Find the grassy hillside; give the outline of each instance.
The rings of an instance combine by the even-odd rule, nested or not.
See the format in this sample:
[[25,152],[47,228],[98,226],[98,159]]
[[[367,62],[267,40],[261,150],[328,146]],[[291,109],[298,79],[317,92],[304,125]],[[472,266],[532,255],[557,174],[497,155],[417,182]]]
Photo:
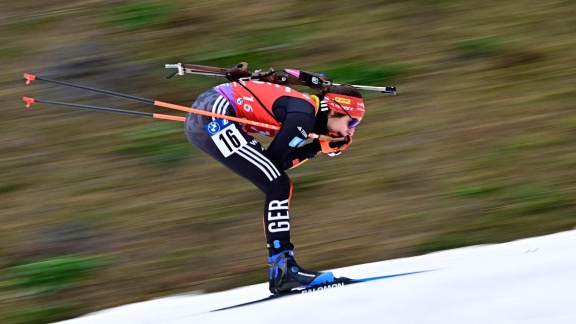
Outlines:
[[1,225],[0,250],[1,322],[6,323],[39,323],[67,318],[113,306],[197,290],[212,291],[267,281],[266,248],[261,222],[263,196],[256,188],[204,156],[187,142],[180,123],[36,104],[26,110],[20,97],[168,113],[159,108],[36,81],[25,87],[22,72],[189,106],[197,95],[224,80],[190,75],[168,79],[164,64],[180,62],[224,66],[247,60],[251,69],[290,68],[327,72],[338,83],[398,86],[397,97],[365,92],[368,115],[357,130],[353,145],[336,159],[322,155],[289,172],[295,187],[292,203],[293,238],[299,263],[310,269],[326,269],[413,255],[462,246],[499,242],[571,229],[576,225],[576,150],[576,119],[574,115],[576,58],[576,5],[569,1],[517,1],[493,4],[464,0],[370,1],[271,1],[248,3],[237,1],[82,1],[6,2],[0,15],[1,62],[0,93],[4,107],[0,119],[0,206]]

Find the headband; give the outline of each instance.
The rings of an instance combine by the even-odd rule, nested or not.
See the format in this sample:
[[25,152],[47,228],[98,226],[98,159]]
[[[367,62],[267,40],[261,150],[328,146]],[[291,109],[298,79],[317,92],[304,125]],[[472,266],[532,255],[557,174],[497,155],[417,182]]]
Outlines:
[[353,117],[360,118],[364,117],[365,110],[364,103],[362,98],[331,93],[326,93],[324,97],[324,101],[328,104],[328,108],[341,113],[346,114],[346,113]]

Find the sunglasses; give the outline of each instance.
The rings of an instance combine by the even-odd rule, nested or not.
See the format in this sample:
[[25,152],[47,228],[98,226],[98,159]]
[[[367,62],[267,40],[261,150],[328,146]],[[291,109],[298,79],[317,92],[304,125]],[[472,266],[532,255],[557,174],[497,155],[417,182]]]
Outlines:
[[354,128],[359,125],[360,121],[359,119],[353,117],[348,113],[346,109],[345,109],[334,99],[333,99],[336,104],[342,109],[347,116],[351,118],[351,119],[348,124],[348,128],[350,129]]
[[355,128],[358,124],[359,125],[360,122],[361,121],[353,117],[351,117],[351,121],[349,121],[348,126],[349,129]]

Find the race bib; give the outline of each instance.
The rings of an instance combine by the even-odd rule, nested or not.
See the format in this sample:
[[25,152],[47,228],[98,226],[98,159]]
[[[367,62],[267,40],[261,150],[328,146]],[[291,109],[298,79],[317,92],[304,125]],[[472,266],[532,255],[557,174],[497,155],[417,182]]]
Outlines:
[[222,154],[226,157],[231,155],[247,144],[246,140],[241,133],[237,128],[234,123],[226,120],[220,119],[216,119],[205,126],[212,139],[219,149]]

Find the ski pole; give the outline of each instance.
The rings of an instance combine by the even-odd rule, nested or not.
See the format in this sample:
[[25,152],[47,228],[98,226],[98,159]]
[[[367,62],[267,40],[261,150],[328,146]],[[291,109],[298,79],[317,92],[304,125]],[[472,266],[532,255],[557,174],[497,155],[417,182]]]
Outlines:
[[26,103],[26,107],[29,108],[32,104],[36,103],[40,103],[60,106],[64,106],[68,107],[85,109],[111,112],[125,114],[141,116],[147,117],[151,117],[157,119],[169,120],[185,122],[185,117],[170,115],[151,113],[118,109],[105,107],[91,106],[87,105],[77,104],[58,102],[39,100],[29,97],[23,97],[23,99]]
[[104,94],[123,98],[141,102],[151,104],[153,104],[153,100],[146,99],[124,94],[110,91],[106,90],[103,90],[85,86],[68,83],[60,81],[42,78],[32,74],[24,73],[24,78],[27,79],[26,84],[29,85],[31,81],[38,80],[56,84],[90,91]]
[[[132,100],[166,108],[188,112],[210,117],[229,120],[235,122],[260,127],[273,130],[280,130],[279,126],[244,119],[210,112],[193,108],[188,108],[188,107],[165,102],[138,97],[90,87],[68,83],[60,81],[42,78],[31,74],[25,73],[24,76],[27,79],[26,84],[30,84],[31,81],[38,80],[81,89],[105,94]],[[113,108],[105,108],[109,110]]]
[[[42,78],[25,72],[23,77],[27,79],[26,84],[30,84],[31,81],[38,80],[76,88],[105,94],[132,100],[170,109],[178,110],[215,118],[224,119],[243,124],[255,126],[272,130],[280,130],[279,126],[244,119],[226,115],[214,113],[202,110],[160,101],[143,98],[85,86],[68,83],[60,81]],[[104,111],[152,117],[158,119],[181,121],[185,121],[184,117],[160,114],[155,114],[110,108],[64,103],[36,100],[33,98],[23,97],[23,100],[27,103],[27,107],[36,102],[70,107]],[[317,138],[324,141],[341,141],[345,138],[339,137],[334,137],[310,133],[309,138]]]

